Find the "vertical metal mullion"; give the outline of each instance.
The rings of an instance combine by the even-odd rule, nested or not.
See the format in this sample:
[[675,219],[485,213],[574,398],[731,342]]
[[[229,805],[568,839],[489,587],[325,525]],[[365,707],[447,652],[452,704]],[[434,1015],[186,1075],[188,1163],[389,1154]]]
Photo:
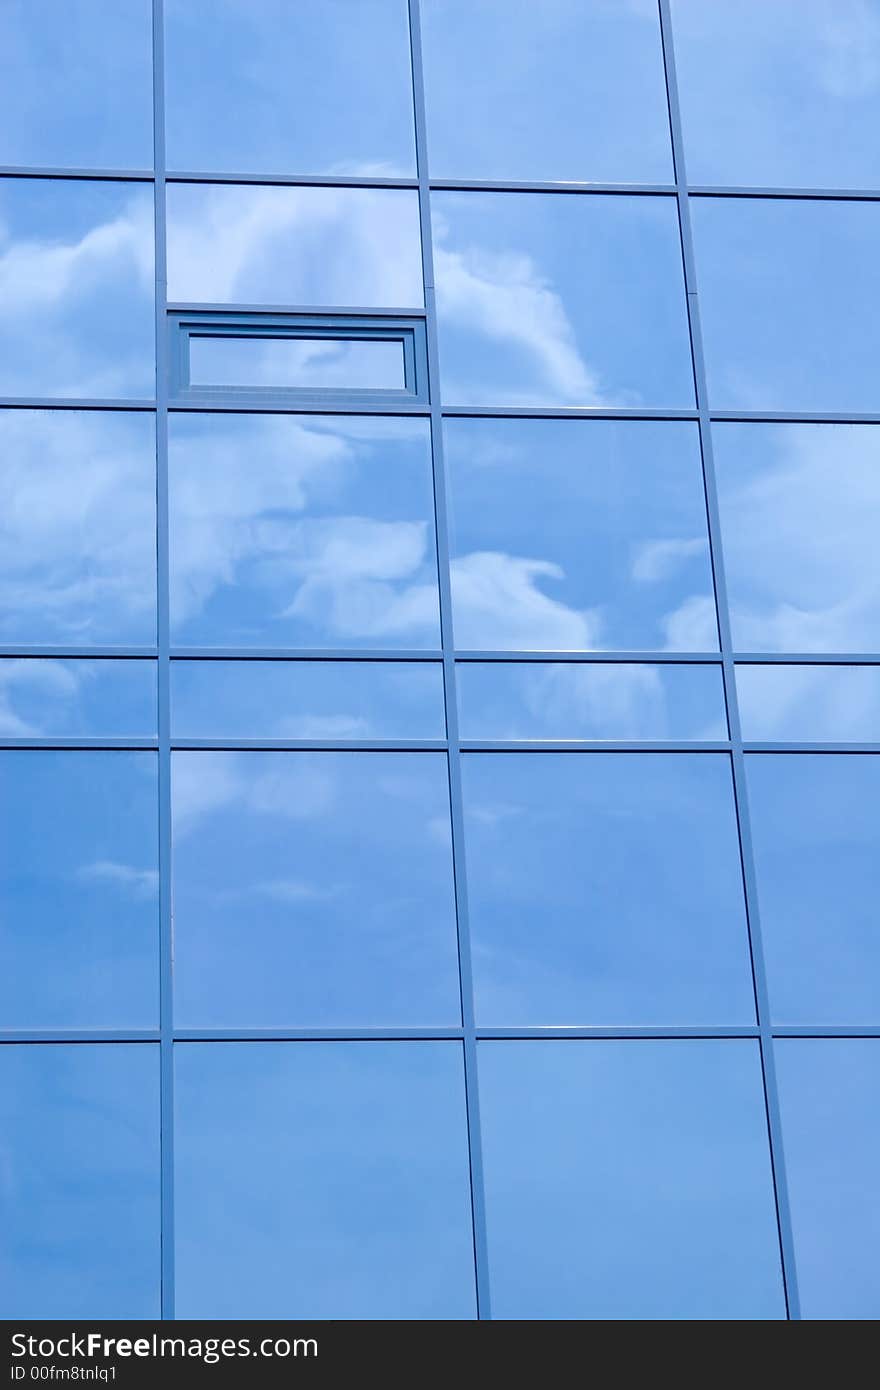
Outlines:
[[158,811],[160,898],[160,1062],[161,1153],[161,1318],[174,1319],[174,1252],[173,1149],[174,1116],[173,1075],[173,955],[171,881],[170,636],[169,627],[168,466],[168,370],[164,84],[164,0],[153,0],[154,205],[155,233],[156,434],[158,722]]
[[752,966],[763,1082],[786,1305],[789,1319],[800,1319],[800,1311],[791,1220],[784,1157],[781,1118],[749,813],[743,744],[736,689],[730,614],[724,570],[705,363],[698,300],[688,189],[674,54],[670,0],[658,0],[684,269],[707,510],[731,748],[732,768]]
[[461,763],[452,621],[451,587],[445,468],[439,388],[438,349],[431,225],[419,0],[409,0],[409,13],[420,226],[425,297],[428,371],[442,650],[448,748],[448,762],[461,998],[476,1287],[478,1317],[483,1320],[491,1318],[485,1204],[477,1073],[477,1047],[465,864]]

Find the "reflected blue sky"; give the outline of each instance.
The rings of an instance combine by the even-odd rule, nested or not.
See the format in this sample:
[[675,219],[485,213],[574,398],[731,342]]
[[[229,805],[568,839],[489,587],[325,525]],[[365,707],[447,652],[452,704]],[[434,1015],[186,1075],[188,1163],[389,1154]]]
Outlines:
[[458,1043],[182,1044],[176,1051],[175,1107],[177,1315],[184,1318],[468,1319],[475,1316],[472,1239],[463,1067]]
[[173,787],[176,1021],[183,1026],[385,1026],[454,1025],[460,1020],[447,767],[444,753],[231,753],[177,752],[173,758]]
[[0,299],[4,310],[0,326],[0,395],[43,397],[151,397],[154,393],[154,240],[152,188],[141,184],[0,178]]
[[192,334],[188,339],[190,384],[237,387],[357,390],[404,390],[406,385],[402,342],[373,340],[364,341],[311,338],[290,339],[265,337],[203,336]]
[[5,1028],[148,1028],[158,1026],[158,816],[156,755],[148,752],[26,750],[0,752],[0,945],[5,966],[0,979],[0,1014]]
[[705,0],[672,0],[673,31],[688,176],[692,183],[851,188],[877,188],[880,183],[880,147],[875,137],[880,113],[880,12],[872,0],[738,0],[735,4],[707,4]]
[[479,1043],[480,1094],[493,1317],[504,1319],[779,1319],[785,1316],[759,1056],[751,1041],[564,1041]]
[[835,652],[880,650],[880,580],[876,560],[876,538],[880,514],[880,430],[873,426],[820,424],[716,423],[712,428],[726,574],[734,644],[739,651]]
[[880,758],[868,755],[760,755],[747,756],[749,801],[763,939],[773,1019],[778,1024],[861,1025],[880,1023],[880,941],[877,904],[880,899],[880,826],[876,817],[880,793]]
[[13,0],[5,0],[0,10],[0,164],[70,168],[147,169],[152,166],[152,0]]
[[444,424],[450,506],[450,539],[455,641],[459,649],[588,650],[592,649],[717,650],[717,634],[698,437],[694,425],[681,422],[643,422],[447,419]]
[[464,754],[463,783],[470,928],[478,1023],[485,1026],[734,1024],[753,1022],[754,1011],[730,763],[725,755],[588,753]]
[[513,193],[435,192],[431,198],[440,341],[441,390],[445,404],[484,404],[500,406],[619,406],[688,407],[694,398],[676,203],[670,198]]
[[158,1046],[136,1045],[5,1046],[0,1049],[0,1222],[4,1231],[4,1248],[0,1263],[0,1303],[8,1319],[154,1319],[159,1317],[160,1214]]
[[788,1189],[792,1215],[799,1290],[803,1316],[809,1319],[876,1320],[880,1299],[880,1282],[876,1254],[880,1238],[880,1207],[877,1202],[877,1173],[880,1168],[880,1094],[877,1039],[783,1039],[775,1044],[781,1101]]
[[0,658],[0,735],[11,737],[98,737],[155,736],[157,731],[156,668],[153,662],[136,660],[81,660]]
[[216,661],[173,661],[171,669],[172,733],[179,738],[400,739],[442,739],[446,736],[442,668],[439,663],[351,662]]
[[463,739],[546,740],[590,739],[639,740],[687,739],[716,740],[728,737],[720,667],[637,664],[633,663],[458,663],[456,680],[460,714],[460,732]]
[[171,624],[174,641],[181,645],[308,646],[440,646],[430,447],[426,422],[421,420],[188,414],[170,417]]
[[658,9],[650,0],[545,0],[538,6],[526,0],[423,0],[421,7],[430,170],[433,177],[508,180],[588,180],[594,182],[668,182],[673,178]]
[[167,191],[168,237],[168,297],[172,301],[323,307],[420,307],[424,303],[417,194],[414,190],[190,184],[170,184]]
[[736,675],[737,694],[744,739],[757,741],[834,742],[880,742],[880,666],[738,665]]
[[876,367],[880,297],[880,265],[876,253],[880,224],[880,203],[738,198],[692,198],[691,205],[710,406],[717,410],[871,412],[876,408]]
[[98,645],[108,643],[148,645],[156,641],[155,427],[151,414],[1,410],[0,415],[0,636],[7,643]]
[[242,0],[165,0],[166,36],[166,118],[169,167],[181,170],[381,176],[413,176],[415,165],[407,0]]

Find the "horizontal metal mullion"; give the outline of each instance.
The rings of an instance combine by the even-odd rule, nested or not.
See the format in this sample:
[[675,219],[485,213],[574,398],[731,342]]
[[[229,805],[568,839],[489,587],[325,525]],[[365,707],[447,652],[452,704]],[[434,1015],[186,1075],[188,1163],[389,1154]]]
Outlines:
[[0,1044],[24,1043],[33,1044],[75,1043],[121,1043],[158,1042],[161,1036],[158,1028],[154,1030],[78,1029],[4,1029],[0,1030]]
[[553,740],[549,739],[497,740],[461,738],[459,745],[462,753],[486,752],[493,753],[525,752],[580,753],[613,752],[626,753],[641,752],[654,753],[676,753],[685,752],[708,753],[728,753],[731,748],[730,740],[696,741],[670,740],[666,741],[632,740]]
[[521,651],[464,649],[455,653],[455,660],[462,663],[542,663],[607,664],[707,664],[720,665],[722,661],[721,653],[651,651],[546,651],[529,649]]
[[688,196],[724,198],[811,200],[822,201],[880,201],[880,190],[868,189],[837,189],[824,187],[812,188],[807,187],[716,185],[690,184],[687,189]]
[[0,749],[6,750],[29,749],[56,750],[87,750],[128,751],[156,750],[158,746],[158,737],[57,737],[52,735],[43,737],[17,737],[0,736]]
[[380,189],[387,188],[418,189],[418,179],[414,176],[360,176],[321,174],[223,172],[174,170],[165,172],[165,183],[188,183],[225,184]]
[[325,739],[221,738],[177,738],[172,733],[171,748],[181,751],[289,751],[434,752],[446,752],[447,742],[441,739],[365,740]]
[[740,665],[783,665],[787,664],[802,665],[880,665],[880,653],[826,653],[822,652],[776,653],[760,652],[756,653],[733,653],[733,661]]
[[326,318],[334,320],[334,324],[342,324],[346,318],[367,319],[389,318],[400,319],[425,318],[425,307],[355,307],[325,306],[321,307],[297,305],[257,304],[169,301],[165,307],[170,314],[228,317],[235,315],[258,315],[262,318],[287,315],[308,319]]
[[713,423],[736,422],[746,423],[835,424],[880,424],[880,413],[817,411],[810,412],[784,411],[709,410],[709,418]]
[[743,741],[743,749],[745,753],[761,754],[766,753],[844,753],[848,754],[859,753],[880,754],[880,742],[796,741]]
[[335,400],[319,403],[298,402],[293,399],[265,403],[236,401],[224,402],[206,398],[200,401],[187,401],[178,397],[167,406],[170,413],[196,412],[201,414],[230,413],[249,415],[263,414],[282,415],[327,416],[333,415],[346,416],[418,417],[430,418],[430,404],[346,403]]
[[150,169],[135,170],[125,169],[102,169],[29,166],[1,165],[0,170],[0,177],[7,178],[104,181],[154,183],[154,171]]
[[532,407],[505,407],[486,405],[466,405],[444,404],[440,406],[442,416],[452,418],[531,419],[565,419],[646,420],[699,420],[699,412],[691,407],[654,409],[642,408],[582,406]]
[[275,1041],[368,1041],[459,1040],[464,1036],[462,1026],[434,1027],[402,1028],[308,1028],[222,1029],[179,1028],[174,1030],[174,1042]]
[[82,647],[62,645],[54,646],[10,645],[0,645],[0,658],[53,659],[92,659],[96,660],[115,659],[157,659],[157,648],[137,647],[115,648],[111,646],[103,647]]
[[431,191],[509,192],[514,193],[528,192],[558,194],[567,194],[643,196],[663,196],[674,197],[677,191],[675,184],[637,184],[613,182],[603,183],[569,180],[564,181],[548,180],[523,181],[464,179],[430,179],[429,186]]
[[155,412],[156,408],[155,400],[139,398],[134,399],[80,398],[60,397],[0,397],[0,409],[71,410],[94,410],[128,412],[138,411]]
[[620,1026],[522,1027],[494,1028],[476,1027],[477,1040],[571,1040],[616,1039],[621,1040],[743,1038],[758,1038],[760,1033],[757,1025],[745,1024],[741,1025],[649,1026]]
[[370,649],[354,650],[350,648],[334,649],[259,648],[221,647],[206,648],[192,647],[171,647],[170,654],[172,660],[240,661],[259,660],[294,662],[312,662],[335,661],[356,662],[369,661],[392,662],[438,662],[442,660],[442,651],[435,649]]

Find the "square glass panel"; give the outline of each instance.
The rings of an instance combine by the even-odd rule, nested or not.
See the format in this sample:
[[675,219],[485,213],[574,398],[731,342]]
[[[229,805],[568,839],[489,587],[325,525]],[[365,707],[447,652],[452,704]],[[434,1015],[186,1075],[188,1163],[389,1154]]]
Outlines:
[[493,1317],[514,1320],[587,1319],[652,1320],[785,1319],[785,1311],[759,1055],[754,1041],[724,1040],[483,1042],[478,1044],[481,1117]]
[[345,1042],[181,1044],[175,1050],[176,1309],[178,1317],[198,1319],[470,1319],[476,1315],[464,1078],[460,1043]]
[[0,639],[8,644],[151,645],[156,641],[156,467],[154,418],[149,413],[48,411],[0,410]]
[[618,0],[557,0],[539,5],[523,0],[421,0],[430,166],[432,177],[531,181],[670,182],[673,176],[658,8],[649,4],[620,4]]
[[159,1047],[141,1044],[11,1045],[0,1046],[0,1129],[3,1135],[4,1182],[0,1200],[5,1254],[0,1266],[0,1304],[10,1320],[154,1320],[160,1316]]
[[169,165],[177,170],[388,177],[414,175],[415,161],[407,0],[178,0],[165,0],[166,46],[166,116]]
[[451,576],[455,641],[459,650],[717,650],[718,642],[698,433],[692,423],[461,419],[443,421],[450,505]]
[[169,444],[171,623],[172,640],[181,646],[356,647],[439,647],[440,637],[430,440],[426,421],[378,418],[192,413],[171,415]]
[[736,669],[736,683],[743,737],[749,741],[855,743],[880,742],[880,666],[804,665],[740,665]]
[[877,355],[880,344],[880,261],[876,253],[880,229],[880,203],[871,201],[695,197],[691,205],[710,407],[716,410],[870,412],[877,409]]
[[146,398],[155,394],[154,331],[154,233],[152,188],[132,182],[0,178],[0,394],[13,397]]
[[692,407],[694,394],[676,202],[673,198],[471,191],[433,193],[431,198],[439,323],[441,392],[446,405]]
[[880,587],[877,582],[877,534],[880,527],[880,429],[872,425],[753,423],[717,423],[712,426],[726,577],[734,644],[739,651],[828,652],[880,652]]
[[355,390],[404,390],[406,386],[403,347],[401,341],[267,337],[201,336],[193,334],[189,343],[190,384],[226,387]]
[[424,304],[418,201],[416,190],[304,186],[171,183],[167,188],[169,300],[186,302],[297,307],[420,307]]
[[10,1029],[144,1029],[158,1026],[159,889],[157,760],[154,752],[26,750],[0,751],[0,1007],[0,1027]]
[[176,738],[246,739],[253,738],[356,740],[445,738],[443,673],[440,663],[421,662],[319,661],[174,661],[171,666],[172,731]]
[[689,1026],[754,1022],[754,1006],[730,761],[719,753],[465,753],[462,770],[470,923],[477,1022],[484,1026]]
[[178,752],[173,755],[173,786],[176,1021],[186,1027],[334,1027],[457,1025],[460,1016],[447,765],[444,753],[314,752]]
[[880,936],[877,905],[880,900],[880,824],[876,815],[880,797],[880,756],[822,754],[747,755],[749,803],[764,950],[773,1022],[784,1025],[880,1025]]
[[733,4],[712,4],[702,0],[671,0],[677,76],[689,180],[697,184],[780,186],[811,188],[877,188],[880,184],[880,145],[875,137],[880,119],[880,15],[871,0],[738,0]]
[[152,0],[35,0],[5,0],[0,10],[0,164],[71,168],[148,169],[152,167]]
[[157,663],[143,660],[92,660],[0,658],[0,736],[20,738],[157,736]]
[[802,1317],[817,1320],[876,1320],[880,1299],[880,1277],[876,1256],[880,1238],[880,1206],[877,1201],[877,1174],[880,1169],[880,1057],[877,1038],[785,1039],[775,1042],[789,1195]]
[[456,683],[459,703],[461,737],[468,740],[722,740],[728,738],[721,667],[702,665],[555,662],[490,662],[458,662]]

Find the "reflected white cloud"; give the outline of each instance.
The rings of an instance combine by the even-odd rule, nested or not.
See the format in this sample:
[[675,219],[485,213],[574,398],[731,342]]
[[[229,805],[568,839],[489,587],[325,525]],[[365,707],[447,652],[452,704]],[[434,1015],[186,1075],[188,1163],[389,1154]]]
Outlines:
[[176,755],[173,766],[174,803],[173,808],[174,833],[178,839],[194,830],[210,815],[225,808],[237,806],[259,814],[297,820],[310,820],[329,815],[337,802],[339,783],[331,761],[302,756],[284,759],[279,763],[270,759],[249,760],[248,753],[227,753],[221,756]]
[[562,567],[549,561],[512,556],[497,552],[478,552],[452,560],[451,581],[455,613],[456,645],[461,648],[562,649],[589,649],[598,645],[601,619],[595,610],[578,611],[546,594],[539,586],[540,581],[562,580],[566,575]]
[[141,869],[131,865],[105,860],[101,860],[82,866],[76,874],[80,880],[109,886],[131,894],[137,898],[152,898],[158,895],[159,881],[159,874],[157,870]]

